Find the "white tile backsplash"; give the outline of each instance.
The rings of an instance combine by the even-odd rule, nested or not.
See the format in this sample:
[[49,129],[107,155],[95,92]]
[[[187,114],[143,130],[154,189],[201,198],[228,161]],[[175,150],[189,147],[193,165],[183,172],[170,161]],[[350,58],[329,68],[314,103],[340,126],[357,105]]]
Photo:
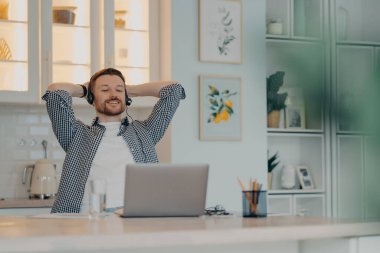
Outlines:
[[39,123],[39,119],[38,115],[22,114],[18,116],[18,123],[23,124],[35,124]]
[[6,105],[0,107],[0,123],[1,121],[0,132],[0,198],[22,198],[28,196],[25,185],[22,185],[22,173],[24,168],[28,165],[34,164],[36,160],[44,158],[43,148],[41,143],[44,139],[48,141],[48,158],[53,160],[57,165],[57,171],[59,176],[61,172],[61,168],[65,154],[56,140],[51,127],[51,123],[46,111],[46,107],[37,105],[31,106],[24,106],[18,105],[14,106]]
[[[44,157],[43,149],[41,143],[44,139],[48,141],[48,159],[51,159],[57,166],[57,176],[58,182],[60,177],[65,154],[55,137],[52,130],[51,123],[44,105],[34,105],[30,106],[16,105],[1,105],[0,108],[0,169],[0,198],[19,198],[28,197],[27,186],[22,184],[22,173],[25,167],[35,163],[35,161]],[[90,124],[95,116],[94,109],[88,105],[74,108],[75,115],[84,123]],[[136,119],[147,117],[147,111],[131,108],[129,112]]]
[[46,136],[49,135],[49,130],[50,128],[46,126],[31,126],[30,129],[30,135],[42,135]]

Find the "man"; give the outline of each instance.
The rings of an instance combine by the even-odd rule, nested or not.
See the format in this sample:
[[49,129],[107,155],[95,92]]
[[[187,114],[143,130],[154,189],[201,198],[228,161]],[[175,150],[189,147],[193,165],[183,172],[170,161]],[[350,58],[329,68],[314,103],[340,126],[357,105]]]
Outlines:
[[[127,163],[158,163],[155,146],[162,137],[170,122],[179,104],[180,100],[185,98],[185,92],[181,85],[173,81],[154,82],[138,85],[125,85],[125,80],[121,72],[112,68],[108,68],[99,71],[92,76],[89,82],[83,85],[77,85],[69,83],[52,83],[42,98],[46,101],[47,108],[52,124],[53,130],[61,146],[66,153],[57,195],[51,213],[77,213],[81,211],[82,201],[87,190],[89,178],[102,178],[107,180],[107,208],[116,208],[123,205],[124,171]],[[131,101],[128,97],[153,96],[160,98],[147,120],[129,122],[127,117],[122,119],[121,115]],[[90,127],[76,118],[72,108],[72,97],[85,97],[89,103],[94,106],[97,116]]]

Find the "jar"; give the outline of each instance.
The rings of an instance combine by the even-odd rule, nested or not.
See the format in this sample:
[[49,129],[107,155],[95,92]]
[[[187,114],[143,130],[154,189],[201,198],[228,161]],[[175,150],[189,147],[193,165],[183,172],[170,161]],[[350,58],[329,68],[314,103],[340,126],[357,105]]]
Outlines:
[[283,33],[283,24],[281,19],[277,19],[275,20],[271,20],[268,25],[268,34],[278,35],[282,35]]
[[0,0],[0,19],[3,19],[8,20],[8,13],[9,1],[7,0]]
[[126,17],[127,11],[125,10],[115,10],[115,18],[114,22],[115,24],[115,28],[125,28],[126,21]]

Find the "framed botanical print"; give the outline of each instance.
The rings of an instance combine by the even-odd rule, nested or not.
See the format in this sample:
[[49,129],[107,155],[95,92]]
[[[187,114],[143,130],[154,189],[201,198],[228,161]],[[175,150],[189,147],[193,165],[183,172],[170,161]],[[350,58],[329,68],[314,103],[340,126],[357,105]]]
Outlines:
[[199,0],[199,55],[200,61],[206,62],[227,63],[234,63],[238,64],[242,63],[242,4],[241,0]]
[[241,140],[241,119],[242,115],[241,96],[242,92],[241,87],[241,79],[237,77],[232,77],[212,75],[200,75],[199,90],[199,108],[200,112],[199,125],[199,132],[200,140],[219,141],[217,140],[236,141]]

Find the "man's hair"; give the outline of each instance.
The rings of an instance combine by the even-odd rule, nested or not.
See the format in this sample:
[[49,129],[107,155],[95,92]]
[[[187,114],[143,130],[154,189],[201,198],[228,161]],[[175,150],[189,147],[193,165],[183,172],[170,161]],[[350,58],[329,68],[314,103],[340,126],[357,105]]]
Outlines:
[[125,84],[125,79],[123,75],[119,70],[112,68],[106,68],[101,70],[100,70],[94,74],[93,75],[90,80],[88,87],[88,90],[91,92],[93,92],[93,87],[95,82],[100,76],[107,75],[115,75],[120,77],[123,81]]

